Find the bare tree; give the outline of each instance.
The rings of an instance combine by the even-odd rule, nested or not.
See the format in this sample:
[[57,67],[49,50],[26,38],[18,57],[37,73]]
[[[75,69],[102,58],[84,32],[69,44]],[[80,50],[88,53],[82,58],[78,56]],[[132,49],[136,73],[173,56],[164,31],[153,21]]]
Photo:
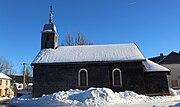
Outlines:
[[68,46],[81,45],[93,45],[93,42],[87,40],[86,36],[83,32],[82,34],[78,33],[78,34],[75,38],[75,39],[72,37],[70,33],[68,33],[68,34],[65,38],[65,40],[62,44],[62,46]]
[[68,46],[73,46],[74,45],[74,41],[73,38],[69,32],[65,39],[67,47]]
[[10,75],[11,75],[15,73],[15,70],[13,70],[13,66],[11,62],[4,58],[5,57],[0,56],[0,72]]

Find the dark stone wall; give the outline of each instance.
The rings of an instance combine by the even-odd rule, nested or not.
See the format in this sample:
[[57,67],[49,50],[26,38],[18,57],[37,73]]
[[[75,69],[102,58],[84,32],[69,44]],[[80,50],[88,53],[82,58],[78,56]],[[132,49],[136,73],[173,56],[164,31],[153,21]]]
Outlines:
[[167,72],[146,72],[145,75],[145,80],[146,94],[149,95],[165,95],[169,94],[168,84],[167,77]]
[[[86,63],[66,64],[48,64],[50,65],[44,64],[38,65],[34,65],[33,88],[33,97],[38,97],[42,95],[43,94],[47,94],[55,92],[62,90],[77,89],[87,89],[90,87],[105,87],[110,88],[114,91],[119,91],[130,90],[134,91],[138,93],[145,93],[144,73],[143,66],[141,62],[118,62],[114,63]],[[120,87],[114,87],[112,84],[112,72],[114,68],[118,68],[121,70],[122,74],[122,86]],[[87,69],[88,73],[88,87],[84,87],[78,86],[78,73],[81,68],[83,68]]]

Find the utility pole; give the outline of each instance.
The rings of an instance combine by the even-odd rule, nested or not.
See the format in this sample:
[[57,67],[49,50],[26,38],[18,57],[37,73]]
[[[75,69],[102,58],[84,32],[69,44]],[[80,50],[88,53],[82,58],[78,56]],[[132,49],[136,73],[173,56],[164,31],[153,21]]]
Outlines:
[[23,63],[23,68],[24,66],[23,71],[23,89],[25,89],[26,85],[26,80],[25,82],[26,78],[26,63]]

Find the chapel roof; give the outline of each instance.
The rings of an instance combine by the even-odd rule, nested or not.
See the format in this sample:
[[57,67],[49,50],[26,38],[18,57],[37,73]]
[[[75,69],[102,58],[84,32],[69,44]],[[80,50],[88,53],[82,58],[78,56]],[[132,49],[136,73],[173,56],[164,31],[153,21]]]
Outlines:
[[156,63],[154,63],[154,62],[147,59],[144,61],[143,60],[143,64],[145,67],[146,69],[144,70],[148,72],[161,71],[170,71],[170,70]]
[[91,45],[73,46],[60,46],[56,49],[52,49],[50,48],[41,50],[32,63],[32,64],[45,63],[56,63],[75,62],[89,62],[108,61],[130,61],[145,60],[144,56],[143,55],[140,51],[136,44],[132,43],[133,44],[118,44],[100,45]]
[[44,25],[42,33],[43,32],[57,32],[56,27],[54,23],[48,23]]

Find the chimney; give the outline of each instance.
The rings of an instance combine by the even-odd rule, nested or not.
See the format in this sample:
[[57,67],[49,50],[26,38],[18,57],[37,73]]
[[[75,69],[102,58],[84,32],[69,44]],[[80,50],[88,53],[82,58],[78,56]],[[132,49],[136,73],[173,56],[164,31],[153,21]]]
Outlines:
[[163,53],[160,53],[160,60],[164,59],[163,58]]

